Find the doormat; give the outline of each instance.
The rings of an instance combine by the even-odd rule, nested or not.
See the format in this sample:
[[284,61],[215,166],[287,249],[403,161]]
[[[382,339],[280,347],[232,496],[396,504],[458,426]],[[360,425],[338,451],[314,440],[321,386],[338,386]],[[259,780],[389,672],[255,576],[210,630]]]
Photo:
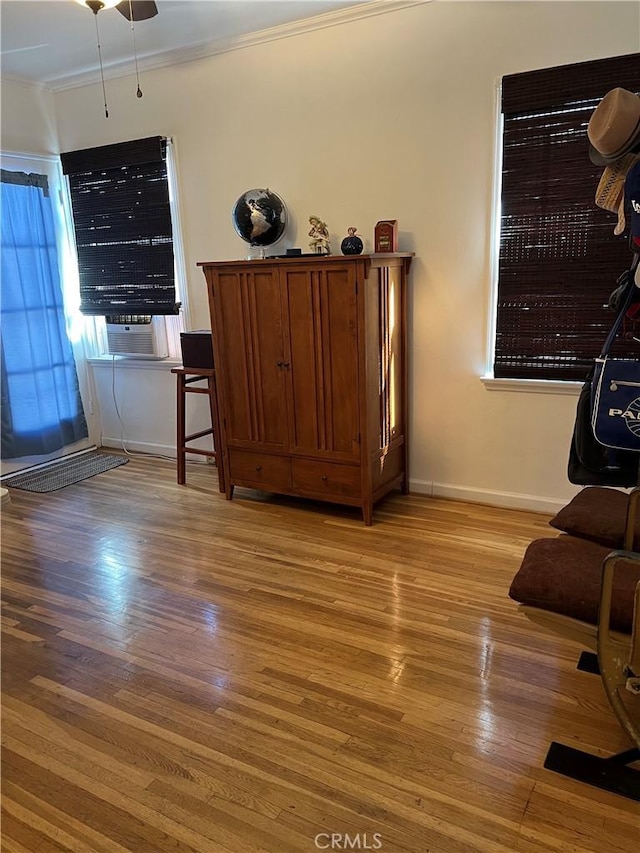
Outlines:
[[10,477],[3,480],[2,485],[9,488],[43,493],[55,491],[129,462],[126,457],[102,453],[95,451],[65,460],[59,460],[39,469]]

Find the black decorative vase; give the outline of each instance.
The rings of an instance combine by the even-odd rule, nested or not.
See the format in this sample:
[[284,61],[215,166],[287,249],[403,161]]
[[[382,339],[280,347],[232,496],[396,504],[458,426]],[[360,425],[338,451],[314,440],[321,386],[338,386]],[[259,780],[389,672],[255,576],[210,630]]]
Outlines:
[[362,253],[363,249],[363,241],[355,233],[356,228],[350,228],[348,236],[343,239],[341,243],[341,250],[343,255],[357,255]]

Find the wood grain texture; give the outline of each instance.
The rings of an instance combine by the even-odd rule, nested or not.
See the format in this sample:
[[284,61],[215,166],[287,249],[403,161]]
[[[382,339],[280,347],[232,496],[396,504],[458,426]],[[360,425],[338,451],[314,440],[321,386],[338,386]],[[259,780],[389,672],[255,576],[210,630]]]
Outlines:
[[240,489],[231,503],[220,495],[212,466],[189,464],[188,486],[177,486],[174,464],[137,456],[129,464],[46,496],[14,490],[2,513],[3,849],[7,853],[187,853],[312,853],[330,842],[331,832],[363,849],[417,853],[629,853],[636,850],[640,818],[637,804],[548,772],[541,767],[551,739],[606,755],[629,746],[608,705],[598,678],[575,670],[579,648],[538,631],[519,614],[506,592],[531,539],[556,535],[543,515],[394,494],[378,504],[373,527],[364,527],[357,509],[275,497]]

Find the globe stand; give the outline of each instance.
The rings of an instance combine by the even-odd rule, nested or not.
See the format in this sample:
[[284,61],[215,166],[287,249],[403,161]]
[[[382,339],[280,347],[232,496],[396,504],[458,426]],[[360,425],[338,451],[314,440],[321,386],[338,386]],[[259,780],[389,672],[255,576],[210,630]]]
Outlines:
[[249,251],[247,256],[247,260],[261,259],[265,259],[266,255],[265,250],[265,246],[254,244],[250,244]]

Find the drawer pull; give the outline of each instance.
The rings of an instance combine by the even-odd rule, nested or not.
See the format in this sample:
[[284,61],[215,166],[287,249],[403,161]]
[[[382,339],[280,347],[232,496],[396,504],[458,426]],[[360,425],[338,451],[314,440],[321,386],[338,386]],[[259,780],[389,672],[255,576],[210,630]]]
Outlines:
[[321,479],[325,483],[328,479],[327,475],[323,475],[322,474]]
[[257,465],[255,469],[258,473],[259,472],[262,470],[262,466],[261,465]]

